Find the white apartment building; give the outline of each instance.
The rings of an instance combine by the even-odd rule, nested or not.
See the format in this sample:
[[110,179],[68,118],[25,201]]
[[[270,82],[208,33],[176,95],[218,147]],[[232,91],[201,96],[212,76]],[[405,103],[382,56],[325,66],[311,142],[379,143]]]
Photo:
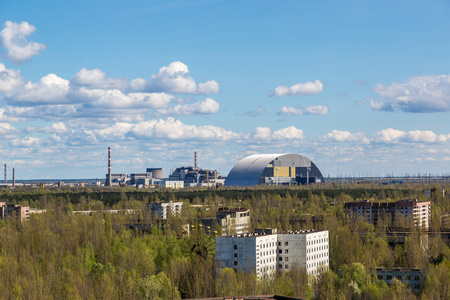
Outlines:
[[175,202],[169,201],[171,202],[153,203],[147,203],[147,210],[149,211],[153,211],[159,218],[163,220],[167,219],[168,215],[170,214],[177,215],[181,215],[181,213],[183,202]]
[[216,237],[216,266],[219,268],[227,267],[237,269],[241,268],[247,272],[254,272],[260,277],[273,274],[276,271],[285,271],[297,266],[304,268],[308,274],[316,275],[324,268],[328,268],[329,264],[328,231],[308,231],[290,232],[275,234],[251,234],[231,236]]

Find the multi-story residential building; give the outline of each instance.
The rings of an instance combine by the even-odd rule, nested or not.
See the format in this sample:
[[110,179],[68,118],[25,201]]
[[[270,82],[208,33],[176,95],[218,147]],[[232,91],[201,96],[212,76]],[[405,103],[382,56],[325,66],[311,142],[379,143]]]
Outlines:
[[167,219],[168,215],[171,214],[176,215],[180,215],[182,210],[183,202],[175,202],[169,201],[171,202],[153,203],[147,203],[147,208],[148,212],[150,210],[157,214],[158,217],[163,220]]
[[244,208],[231,209],[225,208],[220,208],[216,214],[216,219],[218,224],[222,229],[222,235],[240,234],[247,233],[250,225],[250,212],[248,209]]
[[248,234],[241,235],[216,237],[216,265],[220,268],[226,267],[236,269],[240,268],[247,272],[254,272],[260,277],[272,274],[277,271],[285,271],[297,267],[305,268],[308,274],[316,275],[323,269],[328,268],[329,262],[328,235],[328,231],[318,231],[306,230],[308,231],[291,232],[281,233],[277,234],[273,232]]
[[402,218],[406,220],[411,219],[414,223],[414,225],[425,229],[429,229],[429,221],[431,214],[431,206],[430,202],[418,202],[416,198],[413,200],[404,200],[393,202],[371,202],[367,200],[358,202],[348,202],[344,204],[344,210],[352,217],[362,217],[364,221],[368,222],[372,224],[377,224],[380,219],[387,216],[393,221],[398,221]]
[[29,207],[22,206],[11,204],[6,205],[6,203],[4,202],[0,202],[0,218],[3,220],[10,217],[17,217],[17,219],[21,222],[28,221],[29,217],[29,211],[30,211]]
[[424,276],[423,272],[419,269],[406,269],[396,268],[392,269],[384,268],[376,268],[376,272],[378,280],[384,280],[389,286],[394,278],[404,283],[408,284],[411,288],[413,293],[418,293],[422,286],[424,280]]
[[250,211],[245,208],[227,209],[229,208],[220,208],[216,213],[216,218],[205,218],[201,220],[202,225],[209,229],[209,232],[221,232],[223,236],[235,234],[243,234],[249,232],[250,224]]

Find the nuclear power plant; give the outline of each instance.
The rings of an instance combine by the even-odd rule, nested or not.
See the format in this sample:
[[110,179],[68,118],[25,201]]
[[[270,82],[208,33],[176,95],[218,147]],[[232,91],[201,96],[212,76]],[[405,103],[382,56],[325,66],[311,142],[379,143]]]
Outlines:
[[106,174],[105,186],[122,186],[129,185],[137,187],[156,186],[168,188],[225,186],[243,186],[266,185],[296,185],[318,183],[325,182],[321,172],[313,162],[304,156],[297,154],[259,154],[246,157],[238,162],[232,169],[227,177],[222,176],[217,170],[198,167],[198,152],[194,152],[194,165],[177,167],[169,176],[164,178],[162,168],[147,168],[145,173],[133,173],[128,176],[126,173],[111,173],[111,148],[108,146],[108,174]]

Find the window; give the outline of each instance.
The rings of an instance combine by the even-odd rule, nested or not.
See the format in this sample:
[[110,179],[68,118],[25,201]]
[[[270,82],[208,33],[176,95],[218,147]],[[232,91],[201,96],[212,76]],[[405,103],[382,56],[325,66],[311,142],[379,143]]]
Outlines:
[[280,269],[282,269],[282,264],[279,264],[278,267]]
[[282,261],[282,257],[279,257],[279,261]]
[[237,245],[234,245],[234,250],[237,250]]
[[401,275],[396,276],[397,278],[397,279],[401,281],[402,278]]
[[234,256],[235,258],[239,256],[238,255],[237,253],[234,253]]
[[288,242],[285,242],[285,246],[288,246]]
[[277,252],[281,254],[282,253],[282,249],[278,249],[280,250]]
[[287,254],[288,253],[288,249],[285,249],[285,254]]
[[288,257],[285,257],[285,261],[288,261]]
[[289,269],[289,266],[287,265],[285,265],[285,269]]
[[416,276],[415,275],[414,280],[420,280],[420,276]]
[[383,279],[383,276],[382,275],[378,275],[378,279],[381,280]]
[[392,278],[392,276],[391,275],[387,275],[386,278],[386,279],[391,280]]
[[281,246],[281,242],[278,242],[278,246]]
[[238,261],[234,261],[234,266],[237,266],[238,265]]

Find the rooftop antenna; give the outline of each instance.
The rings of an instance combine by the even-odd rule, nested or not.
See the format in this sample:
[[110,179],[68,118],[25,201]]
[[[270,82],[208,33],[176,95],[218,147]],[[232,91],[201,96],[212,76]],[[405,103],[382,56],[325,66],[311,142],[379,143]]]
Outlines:
[[196,151],[195,153],[194,166],[197,167],[198,167],[198,154]]

